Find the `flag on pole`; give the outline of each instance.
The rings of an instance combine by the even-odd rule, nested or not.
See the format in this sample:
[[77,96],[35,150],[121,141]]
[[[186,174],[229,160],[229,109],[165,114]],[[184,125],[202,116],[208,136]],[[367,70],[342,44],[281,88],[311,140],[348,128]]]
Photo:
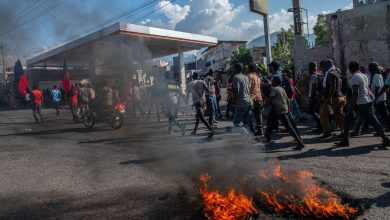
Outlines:
[[61,85],[62,83],[62,88],[63,88],[66,95],[67,96],[68,96],[70,89],[71,85],[70,84],[70,78],[65,59],[64,58],[63,67],[63,73],[64,73],[63,75]]
[[23,69],[20,59],[19,58],[15,64],[14,69],[15,83],[17,83],[19,91],[19,93],[23,96],[27,95],[26,94],[26,91],[29,86],[29,83],[26,75]]

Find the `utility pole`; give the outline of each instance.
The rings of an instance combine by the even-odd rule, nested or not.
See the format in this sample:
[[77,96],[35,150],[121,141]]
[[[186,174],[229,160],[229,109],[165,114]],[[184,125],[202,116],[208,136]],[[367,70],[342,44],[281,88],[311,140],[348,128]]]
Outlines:
[[268,0],[249,0],[250,11],[258,14],[262,15],[264,24],[265,47],[266,57],[267,64],[268,62],[269,64],[272,60],[271,47],[270,37],[269,28],[268,13],[269,15],[268,8]]
[[5,66],[4,51],[4,46],[3,42],[0,43],[2,58],[2,65],[3,69],[2,67],[3,71],[1,78],[0,76],[0,81],[5,81],[6,68]]
[[293,0],[293,7],[294,21],[295,43],[294,60],[294,64],[295,78],[298,78],[299,74],[304,70],[307,64],[307,51],[305,43],[305,39],[304,35],[302,17],[301,0]]
[[268,65],[272,60],[271,47],[270,37],[269,28],[268,14],[264,14],[263,17],[264,26],[265,44],[266,60]]

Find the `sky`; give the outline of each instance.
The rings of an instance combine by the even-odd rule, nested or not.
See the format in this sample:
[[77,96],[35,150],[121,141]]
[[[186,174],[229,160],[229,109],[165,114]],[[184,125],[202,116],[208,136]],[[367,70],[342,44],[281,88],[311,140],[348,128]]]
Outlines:
[[[70,41],[114,23],[118,20],[138,24],[213,36],[221,40],[251,40],[263,34],[263,23],[260,15],[249,12],[249,0],[176,0],[171,3],[167,0],[113,0],[109,1],[105,0],[0,0],[0,41],[5,44],[6,60],[8,66],[18,58],[27,59],[50,50]],[[302,0],[302,7],[307,9],[309,13],[309,19],[310,33],[319,13],[330,13],[340,9],[345,10],[351,8],[351,0]],[[292,0],[271,0],[269,4],[269,19],[271,32],[277,31],[283,28],[289,28],[293,23],[292,14],[286,11],[292,7]]]

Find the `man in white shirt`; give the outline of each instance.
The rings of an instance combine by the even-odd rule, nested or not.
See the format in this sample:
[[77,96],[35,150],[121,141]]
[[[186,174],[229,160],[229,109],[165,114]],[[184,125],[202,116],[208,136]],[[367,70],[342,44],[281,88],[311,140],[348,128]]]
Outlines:
[[387,98],[387,94],[385,93],[384,93],[380,96],[378,96],[380,91],[384,86],[384,81],[382,75],[380,71],[377,63],[373,62],[371,63],[370,63],[368,67],[368,71],[370,72],[372,78],[371,81],[370,88],[372,92],[375,96],[378,101],[376,108],[377,112],[380,114],[382,121],[385,121],[387,125],[388,131],[390,127],[390,120],[389,113],[387,109],[387,105],[386,102]]
[[217,128],[217,124],[216,126],[217,121],[215,119],[217,111],[217,103],[215,93],[215,88],[216,82],[213,77],[213,70],[210,69],[208,73],[208,75],[204,80],[208,89],[208,90],[205,95],[206,95],[206,103],[209,116],[209,120],[208,121],[210,125],[214,128]]
[[203,98],[205,93],[209,91],[206,84],[204,80],[199,80],[199,74],[196,72],[194,72],[192,78],[193,76],[193,81],[188,84],[187,87],[187,103],[190,95],[192,96],[193,106],[195,107],[196,113],[196,118],[195,125],[194,129],[191,134],[194,135],[197,133],[199,122],[202,121],[203,123],[211,132],[209,136],[213,136],[214,135],[214,131],[210,124],[205,120],[203,113],[203,109],[204,103]]
[[[359,69],[360,65],[357,61],[353,61],[349,63],[349,70],[353,75],[351,82],[352,90],[353,88],[352,106],[357,106],[354,108],[350,108],[349,111],[357,111],[357,117],[362,118],[364,122],[367,121],[372,124],[376,131],[382,139],[383,143],[379,148],[385,148],[390,145],[390,140],[385,134],[376,116],[375,116],[373,104],[374,102],[374,96],[369,88],[369,82],[367,77],[365,74],[361,73]],[[349,146],[349,140],[350,124],[345,129],[343,134],[343,140],[336,145],[342,147]]]

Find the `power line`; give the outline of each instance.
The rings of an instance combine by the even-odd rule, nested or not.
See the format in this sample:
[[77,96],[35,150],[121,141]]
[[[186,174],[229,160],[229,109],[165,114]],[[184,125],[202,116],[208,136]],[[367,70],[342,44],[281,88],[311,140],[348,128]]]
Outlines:
[[7,20],[3,22],[5,24],[12,21],[13,20],[17,18],[23,14],[26,10],[35,4],[37,4],[40,2],[38,1],[33,1],[32,3],[27,6],[16,13],[15,12],[15,16],[12,16]]
[[[117,16],[114,17],[101,22],[90,29],[84,32],[89,33],[87,32],[92,31],[99,27],[104,26],[113,22],[113,21],[121,19],[123,17],[125,17],[131,15],[131,13],[136,12],[136,11],[141,9],[144,7],[151,6],[152,4],[157,2],[159,0],[151,0],[153,1],[146,2],[139,5],[127,11],[123,12]],[[15,33],[17,33],[23,31],[28,30],[41,25],[48,22],[52,21],[52,19],[47,19],[44,21],[36,24],[36,25],[29,27],[26,29],[21,29]],[[63,11],[63,12],[52,17],[53,18],[55,18],[66,12],[69,12],[70,10],[68,11]],[[81,3],[82,1],[86,1],[84,0],[82,0],[75,5],[70,7],[74,7]]]
[[164,8],[170,4],[171,4],[177,0],[172,0],[170,1],[166,4],[162,6],[161,6],[157,9],[146,15],[140,18],[133,22],[134,23],[136,23],[151,15]]
[[[52,48],[67,42],[70,42],[83,36],[94,31],[100,27],[112,23],[112,22],[122,18],[130,16],[135,15],[140,12],[155,5],[152,3],[156,3],[159,1],[157,0],[151,0],[151,1],[144,3],[141,4],[125,12],[121,13],[121,14],[101,22],[92,28],[73,38],[71,40],[67,40],[62,42],[56,43]],[[40,49],[22,57],[22,58],[45,51],[45,50]]]
[[[31,22],[35,19],[39,17],[42,17],[43,15],[48,13],[51,12],[50,8],[48,8],[41,16],[37,16],[20,25],[15,28],[16,27],[12,28],[11,28],[7,31],[0,33],[0,37],[5,35],[18,29],[25,26],[26,25]],[[52,7],[53,8],[51,9],[56,8],[66,3],[66,2],[67,1],[63,0],[62,3],[58,3],[58,4]]]
[[[67,42],[70,42],[96,30],[98,28],[102,26],[104,26],[113,22],[119,19],[124,18],[131,16],[133,16],[151,7],[156,5],[157,4],[152,4],[157,2],[159,0],[154,0],[147,2],[137,6],[136,7],[131,9],[116,16],[99,23],[99,24],[94,27],[75,37],[70,40],[68,40],[54,44],[53,48],[63,44]],[[177,0],[171,0],[166,4],[158,8],[136,20],[134,23],[147,17],[153,14],[176,1]],[[43,52],[44,50],[40,49],[22,57],[20,58],[23,58],[36,54]]]

